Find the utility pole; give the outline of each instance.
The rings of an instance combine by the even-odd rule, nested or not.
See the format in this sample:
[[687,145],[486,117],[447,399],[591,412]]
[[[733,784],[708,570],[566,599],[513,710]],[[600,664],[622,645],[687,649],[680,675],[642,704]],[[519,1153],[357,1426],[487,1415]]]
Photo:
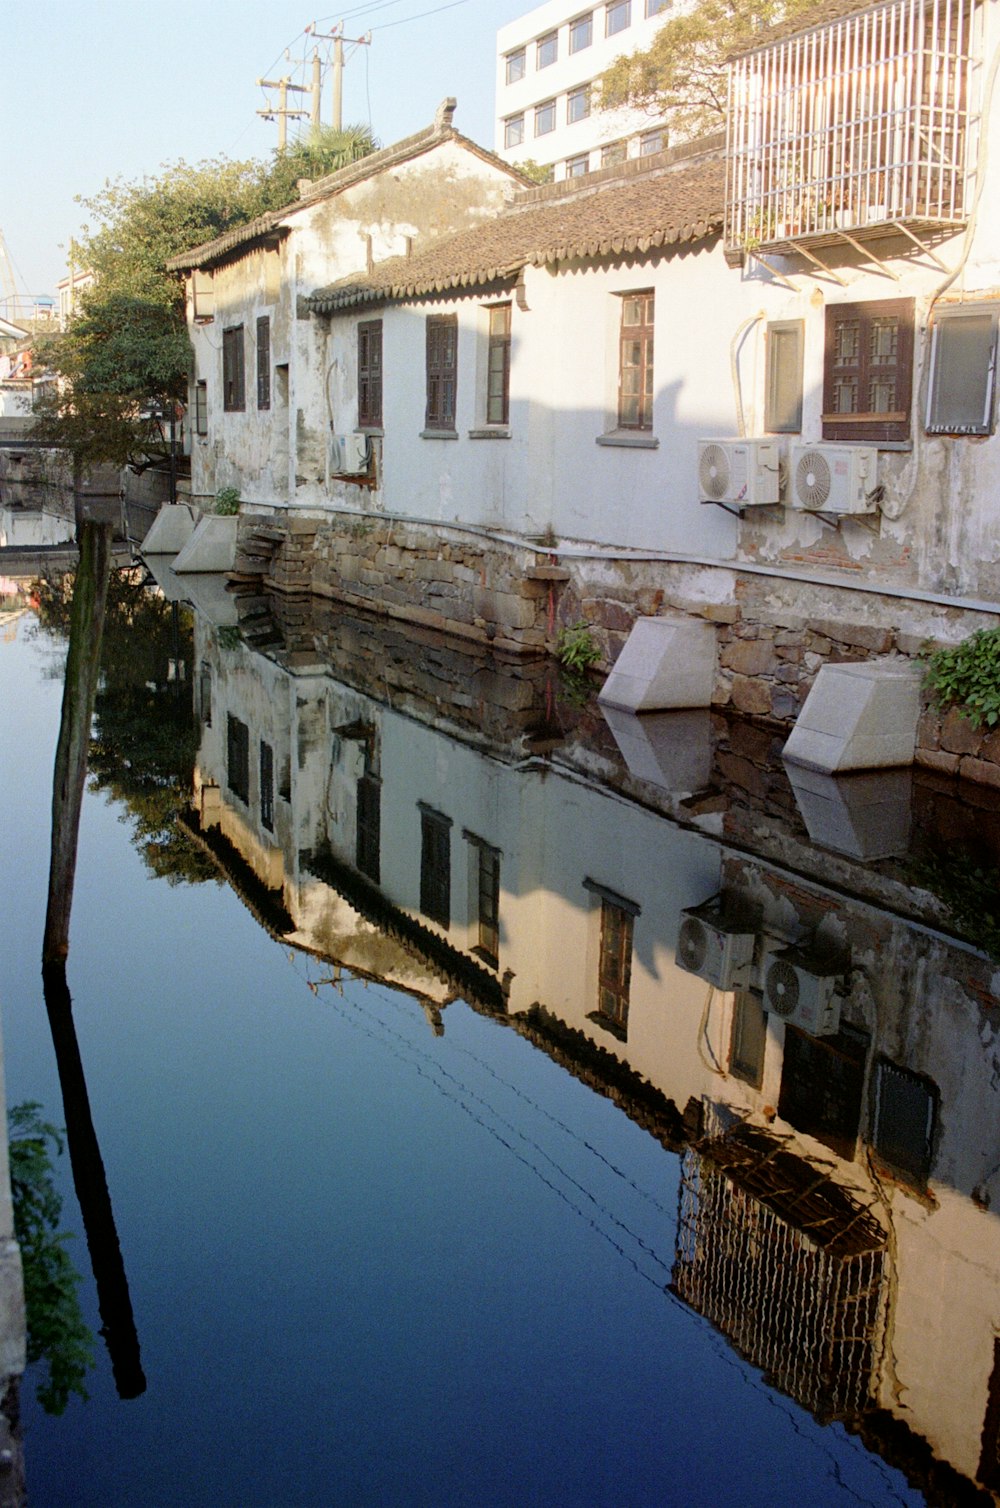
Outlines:
[[344,65],[344,42],[358,46],[371,44],[371,32],[357,38],[346,38],[343,34],[343,22],[338,23],[330,34],[319,34],[316,29],[318,23],[314,22],[305,27],[305,32],[319,41],[329,41],[333,42],[332,69],[332,125],[335,130],[340,131],[343,125],[342,114],[343,73]]
[[279,104],[276,110],[270,107],[257,110],[257,114],[268,120],[278,118],[278,152],[284,152],[287,145],[287,119],[292,118],[300,119],[307,113],[303,110],[289,109],[287,105],[287,97],[289,90],[301,93],[311,93],[310,87],[293,84],[287,75],[276,81],[259,78],[255,81],[260,88],[276,88],[279,92]]

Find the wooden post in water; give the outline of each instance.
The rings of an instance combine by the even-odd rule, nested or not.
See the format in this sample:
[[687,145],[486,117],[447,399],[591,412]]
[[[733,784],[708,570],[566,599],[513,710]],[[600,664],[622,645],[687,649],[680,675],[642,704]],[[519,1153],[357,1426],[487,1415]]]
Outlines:
[[100,652],[109,581],[113,524],[83,519],[78,524],[80,555],[73,596],[70,634],[61,717],[54,770],[49,888],[43,944],[43,964],[65,961],[68,952],[70,919],[77,852],[79,825],[100,659]]

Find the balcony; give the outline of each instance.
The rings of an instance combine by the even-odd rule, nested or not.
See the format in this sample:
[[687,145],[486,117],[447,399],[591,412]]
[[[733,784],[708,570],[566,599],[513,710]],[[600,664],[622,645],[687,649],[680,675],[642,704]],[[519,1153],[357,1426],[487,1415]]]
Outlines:
[[963,228],[967,216],[978,131],[980,11],[970,0],[896,0],[808,31],[782,37],[731,64],[725,240],[727,259],[738,263],[745,254],[796,251],[815,261],[815,249],[843,243],[867,248],[877,237],[901,236],[920,245]]

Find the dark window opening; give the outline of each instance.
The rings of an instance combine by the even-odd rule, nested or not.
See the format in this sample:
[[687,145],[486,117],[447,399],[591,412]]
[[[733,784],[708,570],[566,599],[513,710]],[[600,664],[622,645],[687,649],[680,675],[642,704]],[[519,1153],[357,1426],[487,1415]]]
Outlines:
[[926,431],[933,434],[986,435],[994,431],[998,317],[997,310],[980,308],[946,311],[939,314],[932,329]]
[[450,839],[451,819],[444,814],[421,805],[421,857],[420,880],[420,911],[446,929],[450,926],[450,905],[451,885],[450,862]]
[[225,411],[244,411],[245,404],[244,328],[240,325],[223,331],[223,406]]
[[262,825],[268,832],[273,832],[274,826],[274,761],[272,745],[261,739],[260,744],[260,816]]
[[920,1188],[925,1188],[931,1169],[933,1137],[937,1112],[938,1092],[932,1082],[882,1058],[877,1065],[875,1084],[875,1109],[872,1148],[883,1163],[902,1178]]
[[366,773],[357,780],[356,868],[376,885],[380,882],[380,831],[381,781],[375,776]]
[[270,319],[266,316],[258,318],[256,325],[257,342],[256,355],[257,401],[258,410],[270,410],[271,388],[270,361]]
[[836,1036],[815,1038],[789,1025],[786,1029],[778,1114],[797,1129],[814,1137],[848,1160],[854,1157],[861,1116],[863,1078],[869,1038],[868,1034],[844,1025]]
[[914,304],[912,298],[868,303],[834,305],[827,308],[823,403],[823,439],[874,443],[907,441],[910,434],[910,412],[912,392]]
[[195,383],[194,394],[194,407],[195,433],[199,436],[205,436],[208,432],[208,416],[207,381],[199,380]]
[[382,427],[382,319],[359,322],[358,329],[358,422],[360,427]]
[[230,713],[227,717],[227,780],[230,791],[246,804],[249,803],[249,727]]
[[457,347],[458,325],[456,315],[428,316],[426,328],[426,406],[425,429],[453,431],[455,427],[457,383]]

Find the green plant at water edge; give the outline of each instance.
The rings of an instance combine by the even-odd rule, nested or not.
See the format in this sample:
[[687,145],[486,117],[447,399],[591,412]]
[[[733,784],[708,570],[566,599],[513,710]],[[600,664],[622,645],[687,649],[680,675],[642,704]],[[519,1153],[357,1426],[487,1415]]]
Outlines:
[[218,515],[231,516],[238,514],[240,503],[240,492],[239,488],[231,486],[219,489],[215,495],[213,507],[213,512]]
[[1000,720],[1000,629],[978,631],[961,643],[934,651],[928,657],[924,685],[932,692],[936,705],[945,708],[958,705],[976,726],[995,726]]
[[601,651],[594,639],[589,625],[582,621],[559,630],[556,643],[556,656],[564,667],[571,671],[579,673],[587,670],[601,659]]
[[83,1379],[94,1361],[93,1335],[82,1318],[77,1289],[81,1280],[65,1249],[71,1234],[58,1231],[62,1201],[55,1188],[50,1147],[60,1156],[63,1150],[62,1135],[56,1127],[41,1119],[39,1102],[27,1101],[9,1110],[9,1157],[15,1235],[21,1249],[27,1325],[27,1362],[45,1362],[48,1375],[38,1382],[37,1399],[48,1414],[63,1414],[71,1393],[88,1398]]
[[934,894],[947,908],[952,923],[961,934],[996,960],[1000,961],[1000,923],[997,919],[1000,893],[1000,871],[959,848],[932,852],[913,864],[908,875],[909,882]]
[[237,625],[221,625],[217,631],[217,640],[220,650],[227,651],[233,651],[240,647],[243,641],[241,631]]

